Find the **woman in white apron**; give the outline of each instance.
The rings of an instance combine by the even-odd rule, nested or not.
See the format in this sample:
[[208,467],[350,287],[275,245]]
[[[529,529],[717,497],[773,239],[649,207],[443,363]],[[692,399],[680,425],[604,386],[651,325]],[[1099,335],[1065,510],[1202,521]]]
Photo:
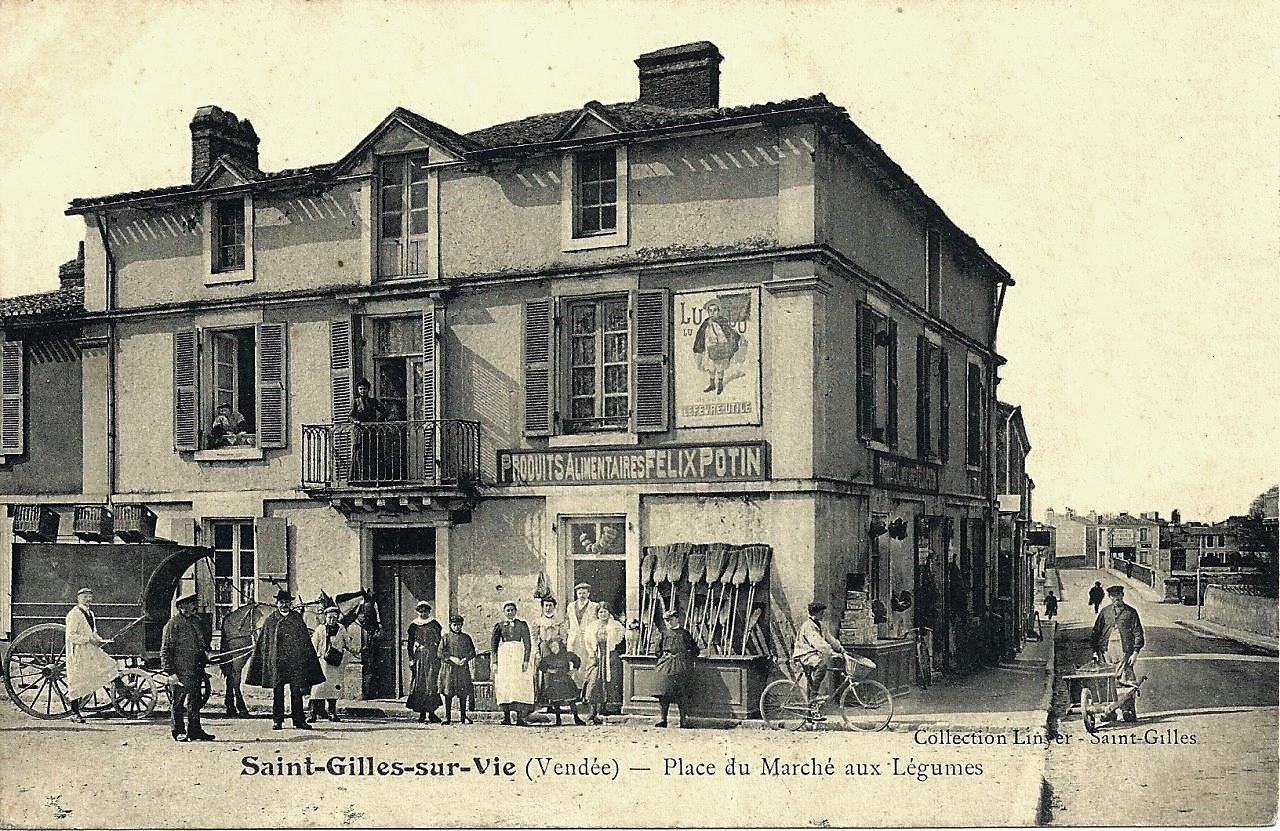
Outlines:
[[343,678],[346,667],[346,657],[354,654],[351,638],[347,630],[340,622],[340,609],[334,605],[323,610],[325,621],[313,630],[312,643],[318,654],[325,681],[311,688],[311,712],[308,721],[314,723],[319,717],[326,717],[333,722],[340,721],[337,711],[337,703],[343,696]]
[[79,700],[112,683],[119,674],[120,669],[115,659],[106,654],[102,647],[112,642],[97,635],[96,618],[91,609],[93,594],[89,588],[81,588],[77,596],[77,605],[68,612],[65,621],[65,643],[68,696],[73,719],[82,724],[84,720],[80,712]]
[[510,725],[514,714],[517,726],[525,726],[528,713],[532,711],[535,699],[534,684],[534,665],[530,629],[526,622],[516,617],[517,607],[513,601],[504,605],[505,619],[494,626],[491,647],[496,665],[494,676],[494,698],[503,713],[503,725]]

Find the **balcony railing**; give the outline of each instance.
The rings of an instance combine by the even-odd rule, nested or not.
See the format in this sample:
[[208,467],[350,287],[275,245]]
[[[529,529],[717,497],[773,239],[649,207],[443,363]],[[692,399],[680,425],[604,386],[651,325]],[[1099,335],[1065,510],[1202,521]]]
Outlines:
[[391,422],[303,425],[303,460],[302,483],[304,488],[359,489],[413,486],[426,487],[460,487],[472,485],[479,480],[479,422],[456,420],[416,420]]

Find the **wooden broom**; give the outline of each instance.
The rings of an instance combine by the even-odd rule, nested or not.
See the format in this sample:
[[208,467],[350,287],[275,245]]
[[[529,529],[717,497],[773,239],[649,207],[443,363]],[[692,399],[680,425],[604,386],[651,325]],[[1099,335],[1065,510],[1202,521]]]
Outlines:
[[[717,648],[723,649],[724,629],[728,622],[729,610],[725,603],[729,593],[729,588],[734,578],[740,556],[739,547],[733,545],[727,553],[724,569],[719,579],[720,589],[715,616],[712,622],[712,629],[709,640],[709,645],[714,652]],[[719,647],[716,646],[719,637]]]
[[670,585],[670,603],[664,603],[664,611],[677,609],[676,599],[677,584],[684,575],[686,562],[691,547],[690,543],[677,543],[667,547],[667,555],[663,565],[665,578]]
[[696,584],[702,580],[706,569],[706,546],[702,544],[696,544],[690,549],[686,563],[686,574],[689,585],[689,589],[684,626],[689,630],[693,622],[696,594]]
[[710,648],[713,625],[713,620],[711,616],[715,583],[719,580],[725,568],[729,552],[729,547],[721,543],[713,543],[707,546],[705,564],[704,581],[707,587],[700,618],[698,622],[699,635],[703,647]]
[[728,640],[724,645],[726,654],[733,654],[735,650],[737,613],[740,587],[748,581],[748,564],[749,556],[754,546],[743,546],[739,551],[733,575],[733,593],[730,608],[730,616],[726,632]]
[[[765,578],[771,559],[771,547],[757,544],[748,546],[745,552],[747,563],[747,574],[750,584],[746,608],[746,617],[753,617],[754,599],[757,586]],[[742,636],[744,649],[746,644],[747,636],[753,621],[748,619],[744,623]]]
[[645,547],[640,566],[640,572],[642,588],[641,619],[642,632],[641,637],[643,648],[647,650],[650,642],[652,626],[652,613],[653,597],[655,589],[655,572],[658,558],[654,546]]

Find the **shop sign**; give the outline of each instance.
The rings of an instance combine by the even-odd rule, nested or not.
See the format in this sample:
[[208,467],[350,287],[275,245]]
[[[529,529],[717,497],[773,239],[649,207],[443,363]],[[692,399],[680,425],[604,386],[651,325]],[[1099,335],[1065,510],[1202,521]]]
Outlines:
[[761,481],[767,478],[767,444],[763,442],[740,442],[722,444],[652,448],[591,448],[536,451],[498,451],[498,476],[500,484],[528,485],[549,484],[558,485],[730,481]]
[[761,423],[759,292],[758,287],[675,293],[674,298],[674,392],[676,427],[757,425]]
[[940,491],[939,468],[901,457],[877,453],[874,460],[874,481],[877,486],[927,493],[936,493]]

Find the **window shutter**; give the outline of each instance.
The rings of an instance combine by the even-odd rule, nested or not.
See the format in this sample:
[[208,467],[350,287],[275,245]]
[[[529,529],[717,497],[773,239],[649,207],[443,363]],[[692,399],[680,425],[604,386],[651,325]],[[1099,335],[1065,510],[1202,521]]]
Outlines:
[[981,393],[981,386],[980,371],[977,365],[970,363],[967,366],[966,384],[967,390],[966,413],[966,463],[970,465],[979,465],[981,456],[980,433],[981,405],[980,399]]
[[330,321],[330,351],[329,360],[331,376],[331,417],[333,426],[332,439],[332,450],[335,467],[334,475],[338,481],[345,481],[349,472],[352,453],[353,437],[350,429],[343,426],[350,424],[353,398],[353,343],[354,325],[350,318]]
[[938,360],[939,368],[939,394],[940,398],[939,441],[939,456],[943,462],[947,461],[949,454],[950,413],[949,390],[950,382],[948,356],[945,347],[940,347]]
[[431,421],[441,418],[443,414],[441,395],[443,380],[442,365],[443,355],[441,350],[445,317],[445,307],[441,302],[437,302],[423,311],[422,322],[423,395],[422,416],[424,420]]
[[275,516],[254,519],[255,555],[256,574],[258,581],[258,598],[271,603],[277,588],[288,588],[287,520]]
[[553,369],[554,302],[549,298],[525,301],[523,311],[524,417],[524,436],[548,436],[552,434],[554,424]]
[[636,432],[666,432],[669,428],[669,381],[668,354],[670,338],[669,327],[669,294],[666,288],[634,292],[632,297],[634,346],[633,381],[633,427]]
[[285,447],[287,443],[287,335],[285,323],[265,323],[257,325],[257,344],[258,352],[257,376],[258,447],[268,449]]
[[857,361],[858,365],[857,394],[857,425],[859,437],[871,437],[874,417],[874,385],[875,366],[874,343],[875,327],[872,309],[866,304],[859,304],[857,326]]
[[896,321],[890,317],[886,322],[888,338],[887,351],[888,399],[885,432],[885,443],[896,448],[898,443],[898,346]]
[[931,449],[929,423],[930,412],[929,399],[929,384],[930,350],[932,345],[925,335],[917,337],[917,374],[916,378],[917,386],[916,412],[917,434],[917,454],[920,459],[927,459]]
[[174,446],[176,451],[193,451],[199,449],[198,374],[198,335],[196,330],[181,330],[173,333],[174,430]]
[[24,452],[24,353],[22,341],[6,340],[0,346],[0,455],[17,455]]

